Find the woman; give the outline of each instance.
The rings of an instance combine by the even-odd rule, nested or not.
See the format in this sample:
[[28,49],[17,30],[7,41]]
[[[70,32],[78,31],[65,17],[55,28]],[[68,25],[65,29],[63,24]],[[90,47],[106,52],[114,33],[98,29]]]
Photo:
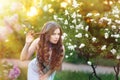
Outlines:
[[36,50],[36,52],[37,54],[35,58],[29,63],[28,68],[28,79],[26,80],[53,80],[55,75],[55,72],[58,70],[60,70],[61,66],[64,56],[64,47],[62,43],[62,37],[61,39],[62,33],[62,31],[60,25],[55,22],[51,21],[46,23],[45,23],[42,30],[40,34],[40,37],[34,40],[32,39],[34,39],[33,35],[34,35],[33,31],[28,32],[28,34],[26,36],[26,42],[24,48],[22,50],[20,57],[21,60],[26,60],[30,59],[30,58]]

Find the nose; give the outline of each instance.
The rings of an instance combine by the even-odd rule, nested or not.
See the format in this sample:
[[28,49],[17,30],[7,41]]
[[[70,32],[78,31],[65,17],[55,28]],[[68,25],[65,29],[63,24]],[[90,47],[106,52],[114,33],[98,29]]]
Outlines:
[[55,39],[59,39],[59,35],[57,33],[55,36]]

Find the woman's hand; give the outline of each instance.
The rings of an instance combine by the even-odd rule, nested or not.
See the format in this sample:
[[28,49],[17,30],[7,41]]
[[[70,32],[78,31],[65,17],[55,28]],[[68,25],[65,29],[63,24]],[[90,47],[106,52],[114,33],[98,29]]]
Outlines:
[[26,43],[31,43],[34,39],[34,31],[33,30],[29,31],[26,35]]
[[41,74],[40,80],[48,80],[48,75],[46,74],[42,75]]

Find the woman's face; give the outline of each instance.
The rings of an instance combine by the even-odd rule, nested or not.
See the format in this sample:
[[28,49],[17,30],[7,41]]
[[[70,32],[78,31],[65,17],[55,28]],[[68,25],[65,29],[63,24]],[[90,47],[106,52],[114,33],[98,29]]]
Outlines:
[[54,44],[57,44],[58,40],[59,42],[60,34],[60,29],[58,27],[57,30],[56,28],[50,37],[50,42]]

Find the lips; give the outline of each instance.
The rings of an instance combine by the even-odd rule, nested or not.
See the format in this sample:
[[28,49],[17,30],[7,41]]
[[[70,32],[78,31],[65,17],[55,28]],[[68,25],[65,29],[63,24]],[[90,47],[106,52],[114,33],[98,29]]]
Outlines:
[[54,40],[56,42],[59,40]]

